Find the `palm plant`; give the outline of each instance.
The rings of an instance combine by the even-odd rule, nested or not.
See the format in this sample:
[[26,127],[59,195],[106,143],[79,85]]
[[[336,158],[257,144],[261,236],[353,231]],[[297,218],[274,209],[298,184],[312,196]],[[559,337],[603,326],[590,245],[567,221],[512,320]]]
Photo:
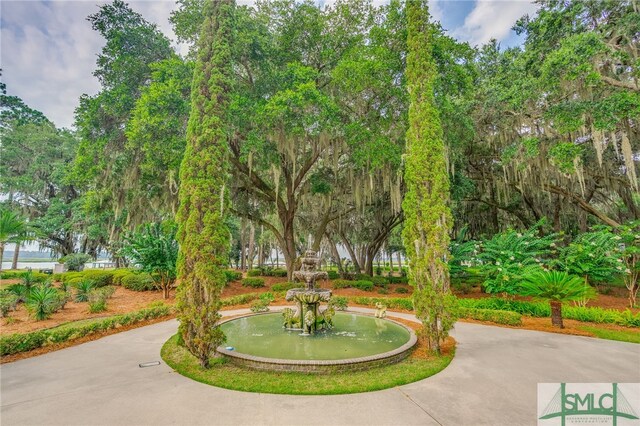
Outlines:
[[87,302],[89,299],[90,292],[94,289],[94,285],[91,281],[86,280],[79,282],[76,286],[75,302]]
[[2,268],[1,263],[4,253],[5,245],[8,243],[21,243],[24,239],[27,232],[27,224],[19,215],[7,209],[1,208],[0,211],[0,272]]
[[580,277],[563,272],[551,270],[547,271],[539,271],[527,276],[524,281],[520,283],[518,290],[519,294],[526,296],[531,296],[537,299],[549,301],[551,311],[552,326],[564,328],[562,316],[562,303],[572,301],[589,299],[595,297],[595,290],[583,281]]
[[58,291],[54,288],[42,285],[44,286],[33,287],[25,303],[27,309],[34,318],[39,321],[49,318],[49,316],[59,308],[59,298]]

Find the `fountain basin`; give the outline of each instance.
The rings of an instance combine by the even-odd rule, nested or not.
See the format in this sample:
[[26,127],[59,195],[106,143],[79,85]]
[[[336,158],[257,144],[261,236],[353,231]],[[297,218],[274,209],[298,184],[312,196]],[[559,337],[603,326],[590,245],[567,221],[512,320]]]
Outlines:
[[[228,320],[222,323],[221,327],[227,338],[226,344],[217,350],[235,364],[259,370],[292,371],[314,373],[327,373],[341,371],[355,371],[398,362],[408,356],[417,341],[415,333],[409,328],[393,320],[376,318],[370,315],[347,312],[335,314],[334,318],[335,328],[301,338],[299,330],[287,330],[282,327],[282,314],[276,313],[254,314]],[[225,349],[232,346],[233,350]]]

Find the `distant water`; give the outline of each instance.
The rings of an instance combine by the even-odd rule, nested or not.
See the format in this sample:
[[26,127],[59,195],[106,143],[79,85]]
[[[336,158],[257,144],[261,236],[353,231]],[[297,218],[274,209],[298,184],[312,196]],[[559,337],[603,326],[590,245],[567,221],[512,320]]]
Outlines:
[[[17,264],[18,269],[24,269],[31,268],[32,270],[45,269],[53,269],[57,262],[53,261],[22,262],[18,261]],[[6,270],[11,269],[12,263],[11,261],[2,261],[2,270]],[[90,262],[85,265],[85,268],[91,268],[94,262]],[[105,260],[103,261],[99,261],[96,263],[101,263],[108,262]]]

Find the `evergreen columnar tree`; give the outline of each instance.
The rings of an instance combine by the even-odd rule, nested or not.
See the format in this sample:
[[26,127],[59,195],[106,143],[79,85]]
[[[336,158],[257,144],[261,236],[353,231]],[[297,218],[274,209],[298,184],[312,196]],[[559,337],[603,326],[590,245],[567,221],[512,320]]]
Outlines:
[[232,15],[235,8],[235,2],[228,0],[209,1],[206,6],[206,17],[199,40],[199,51],[192,84],[192,106],[187,132],[187,145],[180,171],[181,188],[179,194],[180,203],[177,218],[179,224],[178,239],[180,246],[178,269],[179,288],[177,293],[180,331],[186,346],[199,360],[202,367],[207,369],[210,356],[225,339],[218,325],[221,292],[225,283],[223,268],[227,263],[229,248],[229,232],[225,223],[225,183],[227,175],[227,143],[226,124],[230,90]]
[[433,27],[428,23],[429,15],[426,1],[407,1],[408,48],[406,76],[410,101],[409,112],[409,127],[406,135],[405,178],[407,191],[403,203],[405,218],[403,236],[410,267],[409,280],[414,289],[414,304],[416,315],[422,322],[430,349],[439,354],[441,341],[446,338],[454,320],[450,307],[451,299],[447,262],[450,229],[452,220],[448,205],[449,186],[442,130],[438,111],[435,106],[434,88],[437,72],[432,55]]

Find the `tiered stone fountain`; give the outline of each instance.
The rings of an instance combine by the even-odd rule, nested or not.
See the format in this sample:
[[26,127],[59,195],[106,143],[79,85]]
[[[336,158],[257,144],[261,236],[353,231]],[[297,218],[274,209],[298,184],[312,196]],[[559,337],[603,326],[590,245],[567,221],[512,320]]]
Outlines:
[[284,321],[284,327],[293,330],[303,330],[301,335],[305,336],[310,335],[322,329],[327,329],[332,327],[332,319],[334,312],[333,308],[329,307],[321,312],[319,308],[321,302],[329,302],[331,297],[331,290],[316,288],[316,281],[321,278],[328,279],[327,272],[315,270],[319,264],[319,258],[314,250],[307,250],[301,260],[302,262],[301,269],[294,272],[294,277],[305,283],[305,287],[292,289],[287,292],[286,297],[286,301],[293,301],[297,302],[297,312],[289,308],[283,311]]

